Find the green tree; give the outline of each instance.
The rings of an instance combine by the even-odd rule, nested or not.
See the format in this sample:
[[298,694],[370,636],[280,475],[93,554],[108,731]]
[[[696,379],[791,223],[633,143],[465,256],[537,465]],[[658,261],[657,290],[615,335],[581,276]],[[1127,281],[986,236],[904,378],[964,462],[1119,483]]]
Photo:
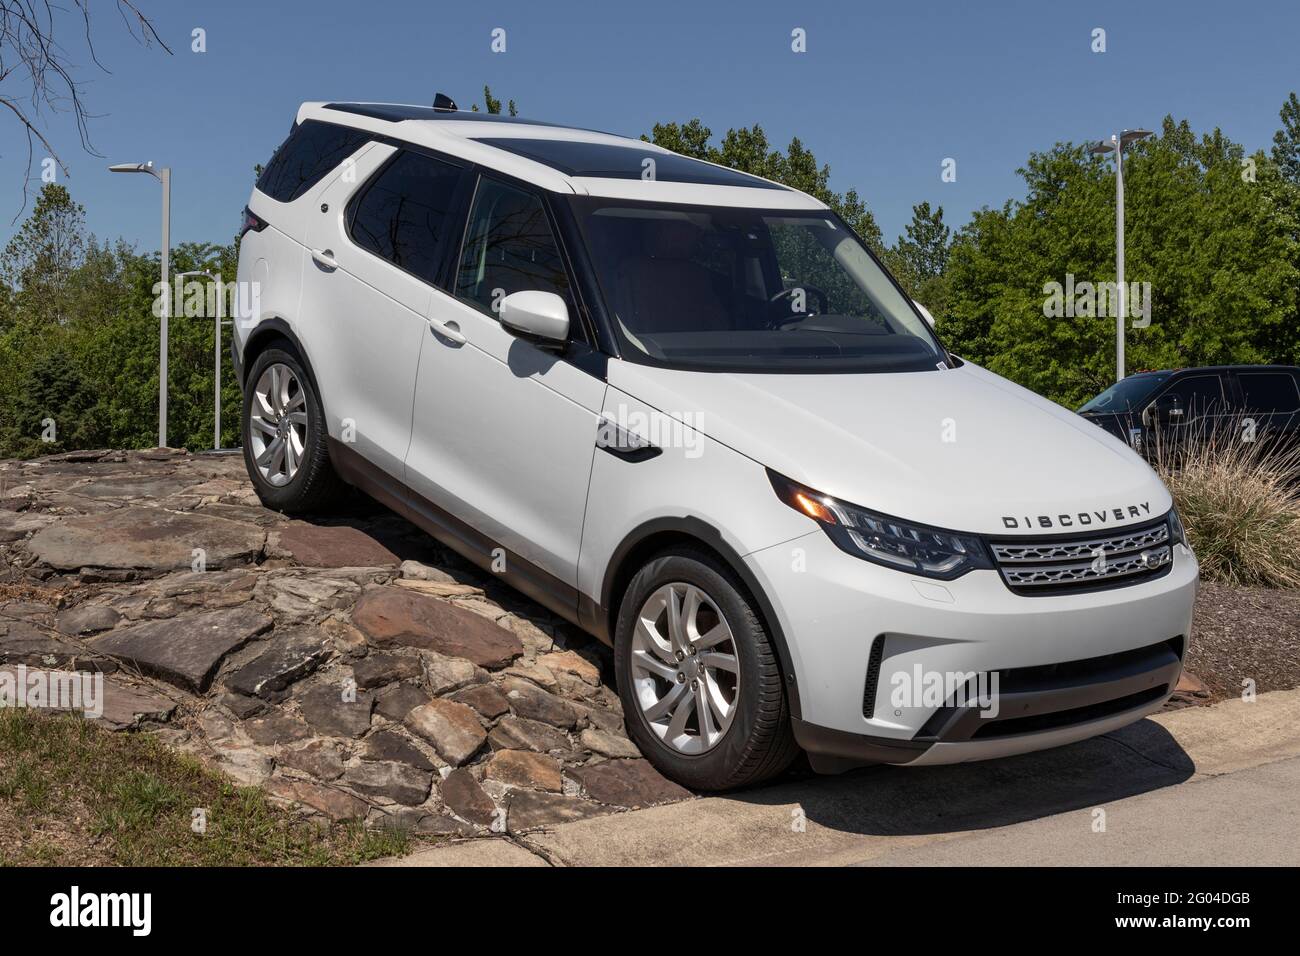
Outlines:
[[[485,112],[492,115],[499,115],[502,111],[502,101],[496,98],[491,94],[490,87],[485,84],[484,89]],[[509,116],[513,117],[517,116],[517,108],[514,99],[508,101],[507,107]],[[480,107],[476,104],[471,104],[471,111],[478,112]]]
[[951,229],[943,222],[943,210],[941,206],[933,210],[927,201],[913,206],[913,217],[894,247],[895,259],[909,279],[918,287],[943,275],[947,265],[951,241]]
[[[1296,281],[1296,222],[1265,187],[1243,175],[1244,150],[1217,130],[1198,138],[1186,123],[1166,117],[1159,136],[1135,146],[1125,157],[1127,281],[1150,282],[1150,326],[1128,329],[1128,369],[1286,360],[1291,347]],[[956,352],[1066,405],[1074,406],[1113,381],[1114,319],[1083,315],[1048,317],[1049,283],[1114,282],[1114,166],[1087,154],[1083,147],[1060,143],[1049,152],[1033,154],[1020,173],[1028,186],[1025,198],[997,210],[980,210],[954,240],[947,272],[949,302],[940,318],[940,331]]]
[[772,147],[763,128],[756,124],[747,128],[729,129],[718,146],[712,145],[713,131],[696,118],[684,123],[656,123],[649,135],[642,135],[642,139],[687,156],[721,165],[778,182],[811,194],[837,212],[878,255],[884,252],[883,237],[874,217],[855,189],[850,189],[841,195],[829,188],[830,170],[828,165],[818,163],[813,153],[804,146],[798,137],[793,138],[784,153]]
[[1280,116],[1283,126],[1274,134],[1271,158],[1286,179],[1295,185],[1300,185],[1300,100],[1295,92],[1291,92],[1280,111]]
[[31,322],[65,322],[69,316],[72,283],[84,256],[86,239],[83,207],[72,199],[66,187],[48,182],[41,190],[32,212],[0,254],[0,276],[14,292],[15,308]]

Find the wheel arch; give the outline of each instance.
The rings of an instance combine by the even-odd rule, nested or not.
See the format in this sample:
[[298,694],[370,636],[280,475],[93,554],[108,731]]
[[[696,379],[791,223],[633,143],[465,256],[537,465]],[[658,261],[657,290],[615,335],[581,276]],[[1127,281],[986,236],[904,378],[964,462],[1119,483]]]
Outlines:
[[259,356],[277,340],[283,339],[289,343],[300,358],[323,407],[325,398],[320,392],[309,352],[288,322],[279,316],[262,320],[251,333],[244,344],[241,357],[241,388],[247,385],[247,377]]
[[618,607],[634,575],[654,555],[685,546],[707,552],[732,571],[744,588],[759,614],[776,650],[791,713],[796,719],[801,716],[798,686],[786,636],[769,598],[741,557],[716,528],[699,518],[691,516],[654,518],[639,526],[625,537],[611,557],[602,584],[600,605],[592,610],[591,629],[606,642],[612,645],[616,628]]

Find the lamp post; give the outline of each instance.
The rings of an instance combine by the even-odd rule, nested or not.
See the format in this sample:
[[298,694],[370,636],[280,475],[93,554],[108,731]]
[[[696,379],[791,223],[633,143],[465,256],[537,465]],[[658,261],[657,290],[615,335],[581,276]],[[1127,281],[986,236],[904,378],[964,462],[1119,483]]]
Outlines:
[[166,166],[157,171],[151,162],[143,163],[116,164],[109,167],[110,172],[127,173],[146,173],[158,179],[162,186],[162,222],[161,277],[163,292],[162,314],[160,318],[159,388],[158,447],[167,447],[168,340],[168,325],[171,308],[169,279],[170,237],[170,190],[171,170]]
[[1122,381],[1125,376],[1125,326],[1127,315],[1127,288],[1125,282],[1124,215],[1124,196],[1122,162],[1123,150],[1132,143],[1151,135],[1151,130],[1122,130],[1118,135],[1112,135],[1109,141],[1097,141],[1089,151],[1095,155],[1101,155],[1114,151],[1116,160],[1116,281],[1119,306],[1116,322],[1116,382]]
[[184,279],[195,277],[203,277],[217,283],[216,309],[214,311],[214,438],[213,451],[220,451],[221,447],[221,348],[222,309],[221,278],[205,270],[195,270],[178,273],[176,279],[181,280],[180,289],[184,288]]

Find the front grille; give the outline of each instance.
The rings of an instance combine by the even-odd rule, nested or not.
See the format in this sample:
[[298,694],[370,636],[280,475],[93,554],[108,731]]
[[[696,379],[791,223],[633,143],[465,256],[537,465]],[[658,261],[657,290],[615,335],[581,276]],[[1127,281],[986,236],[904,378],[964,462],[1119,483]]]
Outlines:
[[1167,517],[1157,522],[1104,535],[1099,533],[1043,538],[999,539],[990,541],[993,557],[1008,587],[1015,593],[1029,595],[1048,595],[1126,586],[1161,576],[1168,572],[1172,558],[1170,531]]

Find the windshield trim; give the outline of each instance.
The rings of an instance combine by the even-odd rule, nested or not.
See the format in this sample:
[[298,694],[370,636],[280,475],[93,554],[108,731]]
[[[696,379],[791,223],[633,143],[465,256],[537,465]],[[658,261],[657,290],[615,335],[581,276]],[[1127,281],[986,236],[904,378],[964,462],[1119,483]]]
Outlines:
[[[748,205],[673,203],[661,201],[553,194],[565,211],[565,224],[575,244],[580,247],[584,270],[599,313],[597,324],[601,326],[602,337],[611,357],[651,367],[690,372],[800,375],[805,374],[899,374],[916,371],[936,371],[937,363],[915,368],[809,367],[786,366],[760,367],[745,363],[700,365],[657,359],[640,350],[627,347],[617,327],[618,323],[597,269],[596,260],[591,252],[583,219],[591,209],[605,207],[698,212],[702,209],[733,209],[755,215],[787,218],[801,211],[778,207],[752,207]],[[831,208],[803,211],[831,220],[846,232],[866,254],[906,303],[948,369],[964,364],[946,348],[935,330],[917,308],[915,302],[868,244]]]

